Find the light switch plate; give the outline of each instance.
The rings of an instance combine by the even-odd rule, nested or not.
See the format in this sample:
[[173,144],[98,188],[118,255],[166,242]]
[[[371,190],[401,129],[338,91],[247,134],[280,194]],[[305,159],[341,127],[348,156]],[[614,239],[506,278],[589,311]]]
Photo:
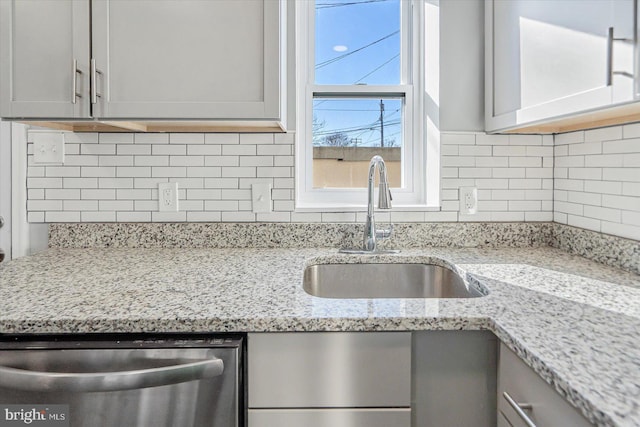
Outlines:
[[271,200],[271,183],[266,182],[264,183],[254,183],[251,185],[252,191],[252,209],[254,213],[267,213],[272,211]]
[[35,164],[63,164],[65,155],[64,134],[59,132],[39,132],[32,135],[34,146],[34,155],[33,160]]

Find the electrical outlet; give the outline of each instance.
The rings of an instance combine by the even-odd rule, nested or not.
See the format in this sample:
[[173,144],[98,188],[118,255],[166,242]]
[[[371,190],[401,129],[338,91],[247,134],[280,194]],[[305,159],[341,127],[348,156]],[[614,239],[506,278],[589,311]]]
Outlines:
[[174,182],[168,183],[158,183],[159,201],[159,212],[179,212],[178,199],[178,183]]
[[251,185],[252,191],[252,208],[253,212],[258,213],[267,213],[272,211],[271,200],[271,182],[265,182],[263,183],[254,183]]
[[461,187],[459,190],[459,202],[460,204],[459,211],[461,214],[470,215],[477,213],[477,187]]
[[31,135],[34,144],[33,161],[36,164],[64,164],[64,134],[59,132],[39,132]]

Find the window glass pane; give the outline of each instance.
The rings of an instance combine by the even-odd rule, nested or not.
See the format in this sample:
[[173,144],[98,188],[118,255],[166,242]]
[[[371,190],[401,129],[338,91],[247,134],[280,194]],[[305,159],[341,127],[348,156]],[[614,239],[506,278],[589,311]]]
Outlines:
[[361,188],[367,186],[369,160],[376,154],[382,156],[385,161],[389,174],[390,187],[402,187],[401,160],[402,156],[403,98],[329,98],[315,97],[313,103],[313,188]]
[[400,0],[316,0],[315,30],[315,84],[400,84]]

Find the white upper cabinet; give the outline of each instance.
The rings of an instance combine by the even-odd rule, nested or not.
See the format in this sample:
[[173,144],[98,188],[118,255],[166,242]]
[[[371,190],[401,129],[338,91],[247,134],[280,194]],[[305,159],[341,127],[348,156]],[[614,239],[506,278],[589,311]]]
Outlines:
[[[205,120],[279,120],[282,116],[282,59],[283,33],[281,18],[283,5],[280,0],[92,0],[2,1],[2,89],[11,96],[2,95],[2,116],[12,118],[51,119],[60,118],[94,118],[100,120],[163,120],[182,119]],[[74,103],[73,90],[74,83],[79,94]]]
[[0,110],[3,117],[19,118],[26,117],[70,118],[89,118],[89,60],[90,56],[89,25],[90,10],[88,1],[70,1],[66,0],[34,1],[2,0],[0,6]]
[[279,59],[279,1],[233,0],[204,1],[200,0],[102,0],[93,2],[92,15],[92,49],[96,67],[99,72],[96,79],[99,96],[94,109],[94,116],[106,118],[181,118],[278,119],[280,110]]
[[634,48],[635,44],[634,13],[634,0],[486,0],[486,128],[490,131],[508,130],[581,112],[599,109],[634,100]]

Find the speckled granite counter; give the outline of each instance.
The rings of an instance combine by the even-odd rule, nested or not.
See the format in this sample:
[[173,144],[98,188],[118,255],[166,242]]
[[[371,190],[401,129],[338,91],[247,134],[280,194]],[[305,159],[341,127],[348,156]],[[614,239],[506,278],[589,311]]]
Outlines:
[[[610,426],[640,426],[640,276],[598,264],[560,250],[543,248],[468,249],[409,249],[398,255],[363,257],[337,254],[335,249],[55,249],[14,261],[0,267],[0,333],[159,332],[184,331],[351,331],[465,329],[490,329],[546,380],[596,424]],[[471,299],[336,300],[308,296],[301,288],[303,267],[309,263],[356,262],[432,262],[448,266],[462,273],[468,282],[488,288],[488,296]]]

